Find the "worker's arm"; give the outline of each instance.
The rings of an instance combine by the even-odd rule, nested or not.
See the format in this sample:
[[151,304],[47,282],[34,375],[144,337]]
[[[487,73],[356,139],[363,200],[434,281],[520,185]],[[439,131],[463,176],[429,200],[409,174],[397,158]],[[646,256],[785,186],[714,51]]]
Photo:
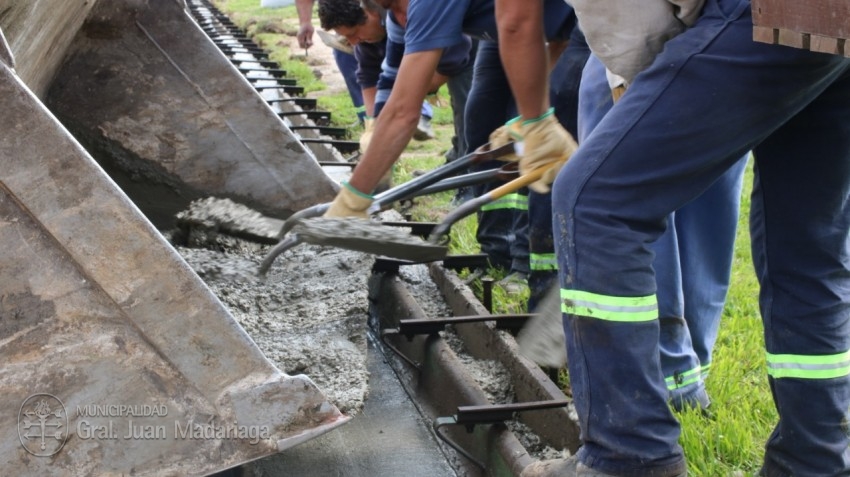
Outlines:
[[524,0],[496,0],[496,14],[498,27],[500,56],[514,96],[520,116],[527,119],[541,117],[549,108],[549,89],[547,53],[543,28],[543,2],[539,0],[530,1]]
[[312,24],[312,13],[314,0],[295,0],[296,8],[299,20],[299,29],[297,34],[297,38],[300,48],[309,49],[313,44],[312,39],[314,32],[314,28]]
[[419,121],[421,105],[428,91],[431,79],[441,56],[442,48],[405,54],[398,69],[397,80],[387,101],[376,120],[374,131],[374,138],[353,172],[348,184],[361,192],[370,194],[382,176],[389,170],[408,144]]
[[[558,123],[553,110],[549,107],[548,54],[545,41],[543,17],[543,2],[539,0],[529,2],[525,0],[496,0],[496,10],[500,55],[521,117],[511,121],[505,127],[512,138],[523,146],[518,150],[520,175],[526,175],[541,168],[547,168],[541,179],[528,186],[536,192],[546,193],[559,170],[577,148],[575,141],[567,131]],[[498,130],[494,136],[500,135]]]
[[378,44],[366,43],[360,42],[354,48],[354,54],[358,65],[355,75],[362,92],[366,114],[369,117],[375,117],[375,104],[377,92],[377,86],[381,71],[381,65],[384,55],[384,47]]
[[364,104],[366,115],[369,117],[375,117],[375,100],[377,92],[377,88],[376,86],[361,88]]

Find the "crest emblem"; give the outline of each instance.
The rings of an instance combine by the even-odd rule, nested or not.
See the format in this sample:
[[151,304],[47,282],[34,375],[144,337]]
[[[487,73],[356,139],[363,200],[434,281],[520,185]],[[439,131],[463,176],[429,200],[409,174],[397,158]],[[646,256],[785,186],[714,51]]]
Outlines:
[[28,452],[36,456],[45,457],[56,454],[64,445],[68,436],[68,417],[63,403],[56,397],[50,394],[40,393],[31,395],[22,403],[18,418],[18,431],[21,443]]

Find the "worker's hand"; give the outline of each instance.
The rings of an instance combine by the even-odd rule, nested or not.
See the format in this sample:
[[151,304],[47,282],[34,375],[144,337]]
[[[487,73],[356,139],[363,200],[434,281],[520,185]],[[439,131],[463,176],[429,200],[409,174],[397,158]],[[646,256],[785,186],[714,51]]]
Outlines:
[[309,49],[313,44],[312,40],[314,32],[314,26],[310,23],[305,23],[300,26],[297,34],[297,38],[299,45],[302,49]]
[[[520,118],[515,118],[491,133],[489,137],[489,142],[490,150],[494,150],[505,145],[506,144],[514,142],[509,130],[512,125],[520,120]],[[498,160],[506,162],[518,162],[519,158],[514,152],[498,157]]]
[[324,217],[349,217],[368,218],[367,210],[371,205],[373,201],[372,196],[361,192],[355,189],[347,182],[343,182],[339,192],[324,215]]
[[562,167],[578,147],[574,139],[560,124],[554,115],[554,109],[550,108],[548,112],[537,118],[509,124],[509,132],[517,143],[517,153],[520,157],[519,164],[520,175],[524,175],[540,167],[547,165],[553,165],[540,179],[529,186],[534,192],[545,193],[549,192],[551,184]]
[[360,146],[360,150],[363,154],[366,151],[371,140],[374,129],[375,119],[367,117],[364,121],[364,131],[361,135],[359,140]]

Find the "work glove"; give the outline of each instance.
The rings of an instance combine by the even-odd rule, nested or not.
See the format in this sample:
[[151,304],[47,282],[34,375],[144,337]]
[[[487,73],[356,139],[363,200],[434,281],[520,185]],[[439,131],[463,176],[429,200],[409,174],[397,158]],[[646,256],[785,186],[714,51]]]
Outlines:
[[519,170],[521,175],[525,175],[538,168],[550,164],[555,164],[538,180],[528,187],[538,193],[548,193],[559,171],[578,147],[574,139],[560,124],[554,116],[554,109],[550,108],[546,113],[537,118],[520,122],[515,120],[507,124],[511,136],[515,141],[519,163]]
[[371,140],[373,133],[374,129],[375,119],[368,117],[364,121],[364,131],[361,135],[359,140],[360,148],[361,152],[365,153]]
[[324,215],[324,217],[349,217],[368,218],[367,210],[371,205],[373,201],[373,197],[357,190],[346,182],[342,182],[342,186],[339,192]]
[[[506,144],[514,141],[514,140],[510,133],[509,129],[513,123],[518,121],[522,118],[517,117],[492,132],[489,137],[489,144],[490,150],[496,149]],[[509,153],[497,158],[498,160],[506,162],[519,162],[519,157],[514,153]]]

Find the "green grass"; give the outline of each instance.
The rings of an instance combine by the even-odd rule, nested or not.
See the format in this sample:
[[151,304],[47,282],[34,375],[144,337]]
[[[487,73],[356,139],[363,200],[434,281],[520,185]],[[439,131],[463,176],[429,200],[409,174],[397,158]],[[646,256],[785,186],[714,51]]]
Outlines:
[[[707,387],[713,402],[712,408],[713,418],[707,418],[697,412],[685,412],[676,414],[682,424],[681,442],[689,462],[689,475],[697,477],[752,476],[760,468],[764,444],[777,419],[767,384],[763,342],[763,332],[757,305],[758,286],[753,272],[748,231],[749,196],[752,174],[751,166],[746,174],[730,290],[723,317]],[[257,41],[273,53],[272,57],[310,93],[321,91],[325,86],[315,77],[302,52],[291,52],[279,45],[281,35],[294,35],[297,30],[297,17],[294,7],[267,9],[258,7],[259,0],[217,0],[216,4],[241,26],[251,32],[257,32]],[[394,183],[399,184],[411,179],[415,170],[428,170],[444,163],[443,153],[450,147],[452,131],[451,108],[435,107],[433,125],[437,136],[435,140],[420,142],[412,141],[394,168]],[[417,199],[413,206],[401,210],[415,221],[440,221],[452,207],[450,203],[453,194],[448,192]],[[480,249],[475,239],[476,218],[469,217],[452,225],[450,251],[456,254],[478,253]],[[337,125],[348,126],[355,121],[354,109],[346,93],[333,96],[320,96],[320,108],[331,111]],[[524,311],[524,298],[506,297],[498,287],[494,287],[494,312],[509,313]],[[569,385],[565,370],[561,369],[562,382]],[[445,87],[440,91],[444,100],[449,97]],[[498,271],[491,270],[494,279],[501,278]],[[472,287],[480,294],[480,283]]]

